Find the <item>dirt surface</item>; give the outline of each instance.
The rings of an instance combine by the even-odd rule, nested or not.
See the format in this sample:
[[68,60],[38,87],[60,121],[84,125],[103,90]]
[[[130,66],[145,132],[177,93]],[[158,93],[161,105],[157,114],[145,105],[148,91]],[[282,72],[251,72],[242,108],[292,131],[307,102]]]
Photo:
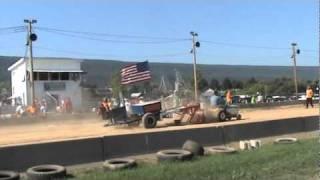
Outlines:
[[47,119],[33,120],[23,119],[9,123],[0,121],[0,146],[45,142],[88,137],[105,136],[148,132],[165,131],[173,131],[182,129],[186,129],[208,127],[219,126],[233,124],[256,122],[298,117],[315,116],[319,114],[319,109],[316,107],[307,109],[301,105],[294,105],[290,106],[285,106],[266,108],[245,109],[241,111],[243,120],[236,120],[224,122],[215,122],[203,124],[198,124],[179,126],[172,126],[173,119],[167,119],[159,122],[156,129],[144,129],[143,127],[122,125],[118,126],[105,126],[106,122],[101,120],[94,115],[80,118],[80,116],[71,118],[70,117],[62,116],[58,119]]

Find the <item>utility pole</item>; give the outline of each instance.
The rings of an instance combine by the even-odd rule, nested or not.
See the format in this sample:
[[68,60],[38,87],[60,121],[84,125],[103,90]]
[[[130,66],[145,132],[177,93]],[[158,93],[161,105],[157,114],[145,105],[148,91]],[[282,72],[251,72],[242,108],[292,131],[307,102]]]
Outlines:
[[297,43],[293,43],[291,44],[292,46],[292,54],[291,58],[293,59],[293,66],[294,64],[293,69],[294,82],[295,88],[295,94],[297,98],[298,96],[298,90],[297,77],[296,62],[296,55],[300,53],[300,52],[299,48],[297,51],[296,49]]
[[28,27],[27,42],[28,48],[29,46],[29,59],[30,69],[29,76],[30,80],[31,98],[31,105],[33,105],[35,101],[35,94],[34,85],[33,68],[33,55],[32,42],[36,40],[37,38],[36,34],[32,33],[32,24],[37,23],[37,20],[31,19],[30,20],[26,19],[25,18],[24,23],[27,23]]
[[[318,123],[318,127],[320,130],[320,0],[318,2],[318,32],[319,30],[318,36],[319,34],[318,39],[318,44],[319,42],[318,46],[319,50],[318,48],[318,59],[319,57],[318,61],[319,65],[318,63],[319,68],[318,70],[319,72],[318,77],[319,75],[318,80],[318,104],[319,108],[318,106],[319,112]],[[320,143],[320,131],[318,135],[319,137],[318,143],[319,141]],[[318,165],[319,166],[320,166],[319,162]]]
[[196,48],[199,47],[200,47],[200,43],[197,41],[196,41],[195,37],[199,36],[198,35],[198,34],[192,31],[192,32],[189,33],[192,35],[192,48],[191,53],[193,53],[193,63],[194,79],[194,97],[196,102],[198,102],[198,87],[197,82],[196,61]]

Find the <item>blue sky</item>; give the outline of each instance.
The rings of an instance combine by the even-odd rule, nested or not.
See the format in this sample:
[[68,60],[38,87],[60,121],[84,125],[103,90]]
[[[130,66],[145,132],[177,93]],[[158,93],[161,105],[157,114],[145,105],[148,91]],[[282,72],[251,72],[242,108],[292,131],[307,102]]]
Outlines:
[[[68,57],[138,61],[147,59],[152,62],[173,62],[192,63],[192,57],[189,52],[191,48],[190,31],[198,32],[201,46],[198,50],[198,63],[205,64],[233,64],[256,65],[292,65],[290,42],[297,42],[301,52],[298,58],[297,65],[318,65],[318,59],[318,0],[261,0],[257,1],[249,0],[167,0],[158,1],[142,0],[51,0],[46,1],[40,0],[2,0],[0,4],[0,55],[12,55],[23,56],[25,52],[25,40],[26,32],[9,34],[1,28],[24,25],[23,18],[34,18],[39,21],[34,27],[86,32],[103,33],[124,35],[120,37],[86,35],[76,34],[72,37],[37,29],[38,40],[34,44],[34,56],[45,56]],[[131,36],[155,37],[180,39],[179,41],[171,42],[161,39],[154,39],[132,38]]]

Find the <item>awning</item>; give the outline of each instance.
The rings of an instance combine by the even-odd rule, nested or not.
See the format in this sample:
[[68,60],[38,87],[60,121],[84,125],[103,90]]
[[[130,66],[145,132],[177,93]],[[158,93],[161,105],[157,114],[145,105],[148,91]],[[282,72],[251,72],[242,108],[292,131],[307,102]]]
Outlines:
[[13,99],[19,96],[12,96],[5,98],[8,100]]

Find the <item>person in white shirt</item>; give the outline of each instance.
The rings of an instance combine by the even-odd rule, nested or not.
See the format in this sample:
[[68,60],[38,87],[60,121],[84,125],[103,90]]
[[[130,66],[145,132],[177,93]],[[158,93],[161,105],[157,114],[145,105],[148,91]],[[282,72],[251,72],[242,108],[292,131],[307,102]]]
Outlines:
[[25,111],[22,105],[20,103],[16,108],[15,112],[16,112],[17,117],[20,117],[24,115]]

